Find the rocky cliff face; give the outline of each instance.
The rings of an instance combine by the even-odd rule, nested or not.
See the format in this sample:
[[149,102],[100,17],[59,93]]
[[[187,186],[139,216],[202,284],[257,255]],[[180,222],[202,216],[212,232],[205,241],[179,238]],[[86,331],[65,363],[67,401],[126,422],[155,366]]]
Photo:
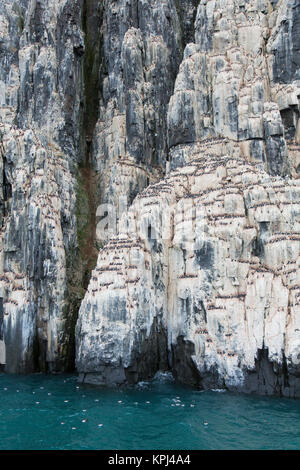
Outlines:
[[151,186],[138,196],[123,221],[120,235],[111,241],[101,252],[86,296],[81,307],[77,333],[78,348],[77,365],[85,381],[108,382],[135,382],[151,375],[160,368],[170,367],[180,381],[203,387],[238,389],[295,396],[299,393],[299,286],[299,205],[300,188],[298,183],[270,176],[238,157],[206,154],[199,156],[197,147],[190,163],[174,171],[161,182]]
[[217,387],[295,396],[300,394],[299,367],[298,283],[299,241],[298,214],[299,118],[299,28],[300,2],[236,1],[200,1],[195,16],[190,14],[189,34],[168,105],[167,120],[167,176],[138,195],[120,224],[119,233],[101,252],[80,312],[77,328],[77,366],[83,380],[96,383],[131,383],[152,376],[158,369],[170,369],[182,381],[206,388]]
[[[26,0],[18,1],[0,0],[1,201],[0,272],[0,362],[9,373],[38,370],[59,371],[74,367],[74,344],[76,336],[76,365],[82,381],[110,384],[132,383],[153,376],[158,369],[171,370],[179,380],[205,388],[216,387],[300,397],[299,251],[300,231],[299,193],[300,143],[299,105],[300,91],[300,0],[199,0]],[[104,237],[97,238],[98,204],[106,204],[107,211],[116,211],[116,233],[103,248]],[[122,215],[125,198],[131,208]]]
[[24,372],[38,369],[47,370],[56,370],[66,366],[69,356],[68,345],[71,333],[68,323],[71,312],[71,293],[68,287],[69,279],[70,259],[77,244],[76,221],[76,177],[82,153],[81,120],[82,82],[81,50],[84,46],[80,17],[80,7],[76,2],[60,1],[24,1],[20,2],[4,1],[0,2],[1,46],[1,149],[3,201],[2,205],[1,254],[1,291],[4,302],[3,328],[6,353],[6,370],[10,372]]

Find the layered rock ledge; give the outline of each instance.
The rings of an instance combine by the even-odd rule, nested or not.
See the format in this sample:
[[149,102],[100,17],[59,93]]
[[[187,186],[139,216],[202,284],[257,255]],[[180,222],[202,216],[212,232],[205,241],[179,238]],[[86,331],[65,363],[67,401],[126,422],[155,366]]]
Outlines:
[[[171,370],[179,380],[205,388],[218,387],[300,397],[298,374],[300,340],[298,336],[299,231],[300,115],[300,0],[0,0],[0,369],[14,373],[41,371],[56,372],[75,369],[75,339],[78,371],[82,380],[104,384],[129,383],[153,376],[158,369]],[[96,209],[104,204],[116,212],[116,233],[104,244],[106,237],[97,238],[96,224],[107,214]],[[126,200],[130,208],[124,211]]]
[[201,154],[188,164],[174,171],[162,181],[151,186],[138,196],[129,211],[122,219],[119,236],[112,239],[101,252],[86,295],[81,307],[77,329],[77,366],[83,381],[102,384],[134,383],[152,376],[158,369],[171,369],[176,377],[183,382],[207,388],[225,388],[288,396],[298,396],[300,392],[300,265],[299,249],[300,237],[300,182],[271,176],[240,158]]

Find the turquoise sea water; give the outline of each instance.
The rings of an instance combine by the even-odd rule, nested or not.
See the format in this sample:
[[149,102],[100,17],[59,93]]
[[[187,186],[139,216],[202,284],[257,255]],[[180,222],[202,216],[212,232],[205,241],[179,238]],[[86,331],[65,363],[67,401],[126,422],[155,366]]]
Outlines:
[[203,392],[178,385],[169,381],[163,376],[149,383],[142,383],[131,389],[108,390],[78,384],[76,376],[66,375],[48,376],[39,374],[27,376],[8,376],[0,373],[0,450],[7,450],[94,449],[139,450],[148,449],[152,450],[251,449],[300,449],[300,400],[240,395],[226,392],[210,391]]

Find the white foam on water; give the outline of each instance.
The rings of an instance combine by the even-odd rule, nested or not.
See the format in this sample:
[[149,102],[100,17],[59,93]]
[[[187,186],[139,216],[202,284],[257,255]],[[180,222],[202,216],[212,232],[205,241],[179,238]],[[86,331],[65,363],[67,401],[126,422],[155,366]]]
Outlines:
[[149,387],[149,382],[145,381],[141,381],[136,384],[136,388],[140,389],[144,389]]
[[158,371],[155,375],[153,381],[154,382],[165,383],[174,382],[175,380],[172,373],[169,371]]

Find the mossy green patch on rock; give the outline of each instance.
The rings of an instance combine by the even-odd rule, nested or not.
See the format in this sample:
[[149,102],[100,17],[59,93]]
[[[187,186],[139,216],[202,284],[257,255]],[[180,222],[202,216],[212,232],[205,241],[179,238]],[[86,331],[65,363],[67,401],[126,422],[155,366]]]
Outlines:
[[66,303],[64,311],[64,337],[62,355],[67,366],[67,370],[74,368],[75,350],[75,328],[81,303],[85,295],[90,279],[92,270],[95,268],[99,251],[99,247],[96,241],[96,177],[91,164],[91,144],[93,132],[98,118],[100,91],[100,68],[102,43],[101,38],[101,16],[102,2],[97,0],[84,0],[82,7],[82,29],[85,34],[85,49],[83,62],[84,102],[80,124],[83,145],[79,152],[79,159],[80,165],[77,170],[76,177],[76,226],[77,236],[76,243],[66,251],[67,277]]
[[190,42],[195,42],[195,30],[194,23],[196,18],[197,10],[200,0],[174,0],[175,6],[177,12],[178,20],[180,26],[180,30],[178,32],[180,39],[181,50],[183,55],[186,45]]
[[91,204],[90,173],[92,171],[85,168],[79,168],[77,174],[77,180],[76,189],[77,193],[76,206],[77,242],[70,246],[66,251],[66,270],[67,274],[66,303],[63,311],[64,327],[61,355],[64,370],[69,371],[74,370],[75,358],[75,330],[79,309],[82,301],[85,295],[92,271],[96,264],[98,252],[94,242],[94,218],[92,214]]
[[84,123],[86,138],[91,139],[98,117],[100,92],[101,87],[100,84],[101,54],[102,44],[101,25],[102,21],[102,2],[97,0],[84,0],[83,6],[82,23],[82,28],[85,34],[85,38],[84,73],[85,99],[85,110]]
[[18,17],[19,30],[20,34],[21,35],[24,29],[24,14],[21,8],[16,1],[13,5],[12,9],[14,12]]
[[77,191],[76,210],[77,232],[78,244],[79,250],[83,247],[88,237],[89,226],[91,221],[91,216],[90,212],[89,199],[84,180],[81,170],[78,170],[77,179]]

